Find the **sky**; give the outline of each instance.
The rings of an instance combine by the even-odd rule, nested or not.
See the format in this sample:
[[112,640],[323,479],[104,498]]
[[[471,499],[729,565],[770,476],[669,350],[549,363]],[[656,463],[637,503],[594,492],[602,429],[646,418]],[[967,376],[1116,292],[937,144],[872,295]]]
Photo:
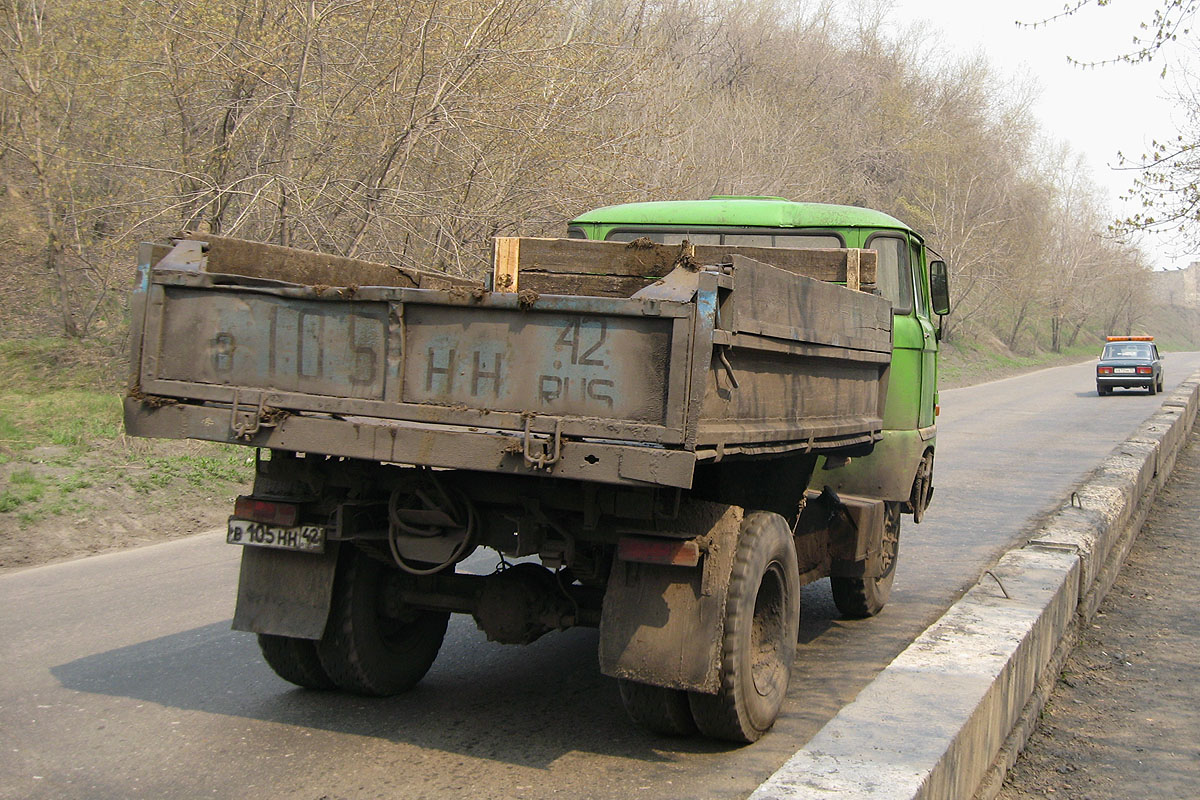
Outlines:
[[[1115,64],[1085,70],[1068,63],[1068,55],[1085,62],[1105,60],[1130,51],[1140,22],[1149,21],[1159,3],[1155,0],[1112,0],[1105,8],[1092,4],[1073,15],[1034,29],[1019,27],[1015,22],[1035,22],[1061,10],[1068,0],[894,0],[889,19],[898,31],[919,25],[936,35],[929,41],[944,54],[968,56],[982,51],[1001,75],[1031,78],[1041,90],[1033,110],[1047,136],[1066,143],[1087,158],[1094,182],[1104,190],[1115,218],[1141,209],[1119,199],[1132,185],[1132,173],[1115,169],[1118,151],[1134,158],[1148,151],[1150,139],[1171,137],[1182,120],[1165,96],[1171,85],[1160,77],[1163,61],[1137,65]],[[1175,237],[1146,236],[1141,243],[1155,269],[1179,269],[1200,258],[1200,245]]]

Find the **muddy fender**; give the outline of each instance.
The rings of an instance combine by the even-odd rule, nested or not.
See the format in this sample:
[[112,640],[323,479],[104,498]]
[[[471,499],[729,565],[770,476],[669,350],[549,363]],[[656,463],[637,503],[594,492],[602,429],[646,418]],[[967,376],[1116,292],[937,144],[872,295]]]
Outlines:
[[740,508],[720,507],[692,530],[703,533],[703,555],[697,568],[615,561],[605,593],[600,628],[599,656],[601,671],[608,676],[656,686],[712,694],[720,689],[719,673],[726,601],[741,518]]

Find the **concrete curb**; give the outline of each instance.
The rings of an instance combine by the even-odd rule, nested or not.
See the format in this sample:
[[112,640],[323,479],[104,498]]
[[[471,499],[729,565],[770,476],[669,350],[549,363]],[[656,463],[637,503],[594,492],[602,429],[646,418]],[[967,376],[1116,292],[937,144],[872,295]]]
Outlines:
[[1166,481],[1193,424],[1200,401],[1200,371],[1167,396],[1161,408],[1101,463],[1064,505],[1037,528],[1027,544],[1006,553],[964,596],[907,648],[805,746],[751,795],[751,800],[913,800],[993,798],[1027,738],[1082,624],[1089,621],[1118,573],[1157,492]]

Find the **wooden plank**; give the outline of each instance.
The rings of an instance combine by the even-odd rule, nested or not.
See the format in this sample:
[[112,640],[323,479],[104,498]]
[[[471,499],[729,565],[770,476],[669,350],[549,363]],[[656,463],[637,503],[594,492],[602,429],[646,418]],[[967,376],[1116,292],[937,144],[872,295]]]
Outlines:
[[186,233],[182,237],[207,243],[207,272],[233,274],[314,286],[393,286],[409,288],[449,289],[455,286],[480,287],[479,282],[430,271],[401,267],[305,250],[199,233]]
[[629,298],[637,291],[654,282],[655,278],[601,275],[575,274],[551,274],[536,272],[523,272],[520,281],[521,290],[533,291],[539,294]]
[[572,239],[521,238],[519,267],[522,272],[533,272],[579,274],[597,274],[623,276],[661,277],[671,270],[680,251],[680,245],[658,245],[645,240],[631,243]]
[[846,251],[847,255],[846,262],[846,278],[845,282],[846,288],[856,291],[860,290],[860,275],[861,253],[864,251],[857,249],[851,249]]
[[495,246],[493,276],[493,289],[498,292],[518,292],[520,237],[495,237]]
[[[681,246],[656,244],[646,239],[628,243],[574,239],[553,239],[521,237],[519,249],[518,270],[523,273],[539,272],[554,274],[595,274],[619,276],[662,277],[673,269],[681,253]],[[846,282],[850,250],[843,249],[754,247],[735,245],[695,245],[693,262],[700,265],[729,263],[732,254],[742,255],[787,271],[826,281]],[[876,251],[858,250],[859,283],[875,283],[877,260]]]
[[787,341],[821,344],[852,349],[888,353],[892,348],[891,332],[892,324],[891,306],[887,300],[857,292],[851,293],[843,287],[797,275],[739,256],[734,256],[734,288],[723,316],[723,327],[731,333],[755,334]]
[[728,245],[697,245],[695,259],[698,264],[729,263],[733,255],[739,255],[796,274],[828,282],[847,282],[847,264],[853,252],[859,259],[859,283],[875,283],[878,258],[876,251],[829,248],[779,248],[732,246]]

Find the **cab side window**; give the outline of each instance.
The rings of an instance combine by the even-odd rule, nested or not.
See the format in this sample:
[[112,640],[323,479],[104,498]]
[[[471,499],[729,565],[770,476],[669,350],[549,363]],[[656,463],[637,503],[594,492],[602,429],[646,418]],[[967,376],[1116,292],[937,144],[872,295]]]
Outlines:
[[876,250],[878,254],[877,284],[881,295],[892,301],[894,314],[909,314],[913,307],[913,284],[908,242],[902,237],[889,234],[876,234],[867,241],[866,248]]

